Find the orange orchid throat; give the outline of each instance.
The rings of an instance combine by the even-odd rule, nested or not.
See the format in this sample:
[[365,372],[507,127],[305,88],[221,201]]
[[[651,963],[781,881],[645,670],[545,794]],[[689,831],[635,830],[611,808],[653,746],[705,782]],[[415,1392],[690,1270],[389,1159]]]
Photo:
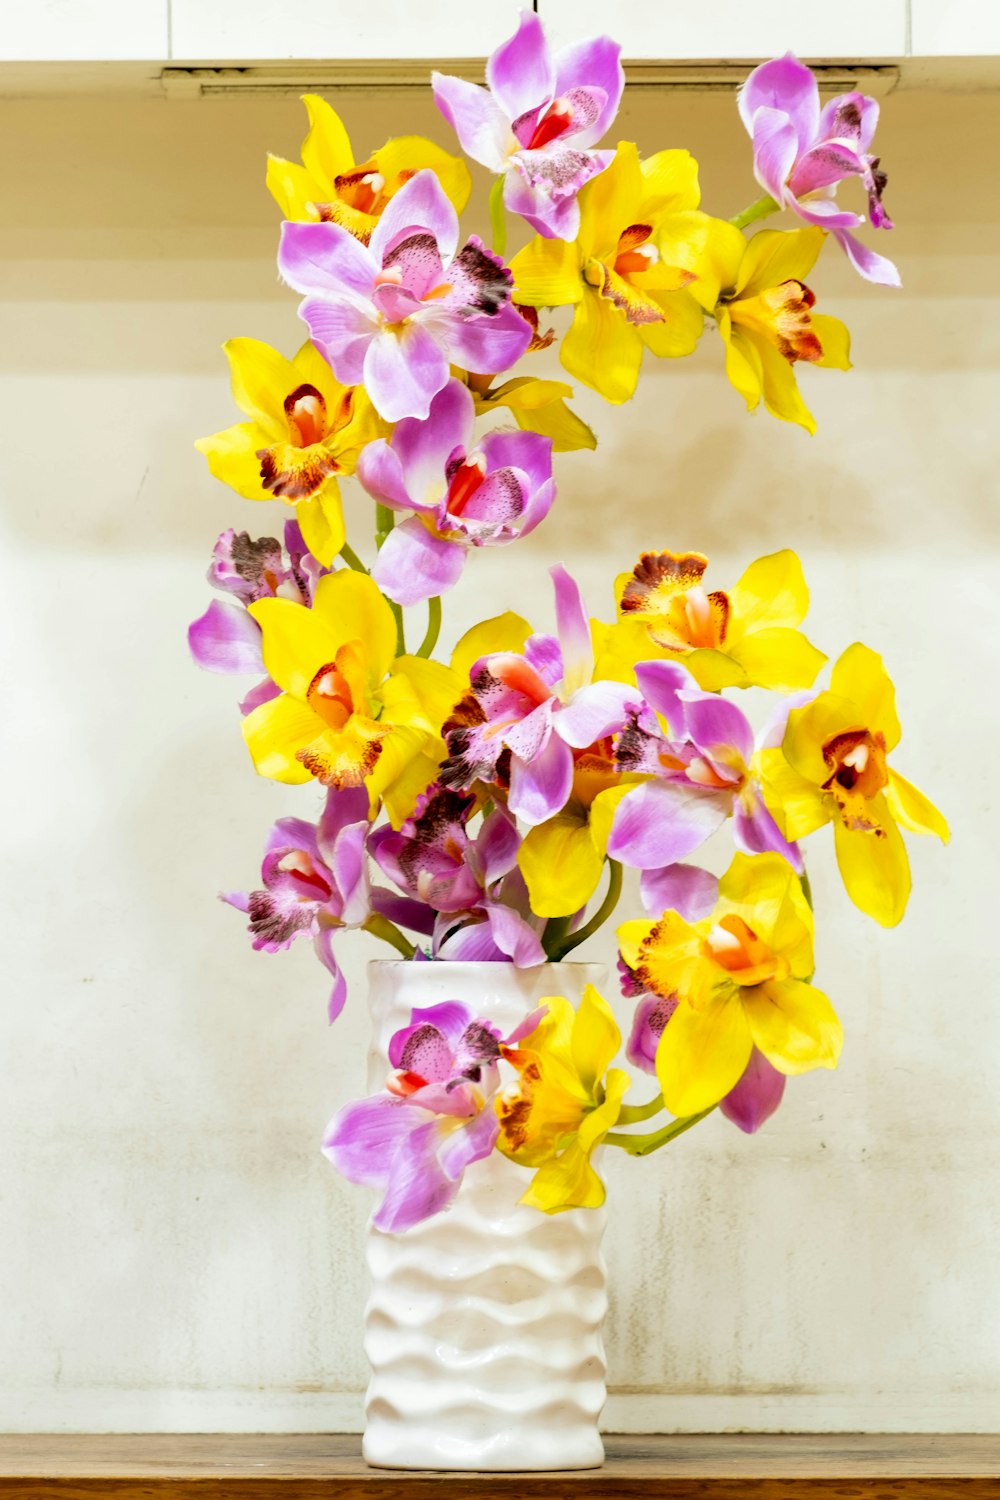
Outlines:
[[722,590],[707,592],[701,582],[709,560],[699,553],[674,554],[666,551],[642,555],[623,591],[620,605],[621,613],[646,617],[651,636],[659,644],[678,651],[702,648],[719,649],[725,645],[731,611],[729,596]]
[[788,977],[789,968],[787,960],[775,953],[741,917],[735,914],[726,914],[711,928],[705,940],[705,955],[732,976],[734,982],[744,985],[759,984],[771,979]]
[[353,413],[353,392],[346,390],[335,411],[329,412],[324,396],[313,384],[302,383],[286,395],[283,406],[287,429],[287,440],[257,451],[263,488],[278,498],[294,503],[317,493],[329,477],[338,473],[342,468],[326,444],[351,421]]
[[845,826],[854,831],[869,832],[883,838],[887,835],[879,822],[868,810],[868,804],[888,785],[889,777],[886,762],[886,745],[883,733],[860,729],[842,732],[829,740],[822,747],[823,760],[832,773],[822,785],[834,798]]

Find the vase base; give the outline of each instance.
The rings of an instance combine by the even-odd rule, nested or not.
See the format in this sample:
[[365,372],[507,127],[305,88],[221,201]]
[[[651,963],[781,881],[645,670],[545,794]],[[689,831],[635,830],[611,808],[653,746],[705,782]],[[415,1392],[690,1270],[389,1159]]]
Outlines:
[[458,1439],[451,1435],[436,1442],[431,1434],[422,1433],[412,1442],[397,1434],[388,1443],[366,1432],[362,1448],[363,1459],[372,1468],[408,1471],[442,1471],[479,1473],[556,1472],[600,1468],[606,1459],[600,1435],[562,1447],[550,1434],[539,1434],[530,1444],[508,1432],[497,1442]]

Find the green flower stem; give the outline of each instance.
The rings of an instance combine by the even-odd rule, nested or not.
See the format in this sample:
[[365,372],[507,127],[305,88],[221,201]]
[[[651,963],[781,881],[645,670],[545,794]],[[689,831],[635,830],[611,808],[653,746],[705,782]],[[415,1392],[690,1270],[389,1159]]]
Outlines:
[[623,1106],[619,1115],[618,1124],[623,1125],[636,1124],[651,1118],[662,1111],[665,1105],[661,1094],[642,1105]]
[[599,929],[615,909],[621,893],[623,872],[622,867],[617,861],[608,858],[608,884],[606,893],[601,905],[585,925],[570,935],[566,941],[561,943],[552,954],[553,961],[560,961]]
[[416,948],[393,923],[380,914],[374,913],[363,923],[363,930],[385,941],[398,951],[405,959],[412,959]]
[[542,943],[549,961],[554,961],[554,955],[566,937],[570,920],[569,916],[547,919],[542,938]]
[[711,1114],[717,1106],[713,1105],[708,1109],[692,1116],[677,1119],[655,1132],[644,1135],[630,1135],[612,1131],[603,1138],[605,1144],[619,1147],[631,1155],[641,1157],[647,1156],[669,1142],[681,1135]]
[[505,176],[501,173],[495,177],[489,196],[489,209],[492,228],[492,248],[495,254],[502,257],[506,250],[506,227],[503,195]]
[[781,205],[771,196],[766,194],[729,220],[732,225],[741,230],[758,220],[766,217],[778,211]]
[[[394,513],[390,507],[377,502],[375,507],[376,515],[376,528],[375,537],[377,550],[380,550],[392,531],[395,523]],[[397,656],[403,656],[406,650],[402,608],[392,601],[387,600],[396,622],[397,636]]]
[[804,865],[803,866],[803,871],[800,877],[800,882],[803,894],[811,910],[814,910],[814,904],[809,877]]
[[440,596],[433,596],[428,599],[428,622],[426,634],[416,654],[420,657],[429,658],[435,647],[440,633],[442,618],[442,604]]
[[355,551],[345,542],[340,550],[340,555],[352,570],[367,574],[368,571],[364,564]]

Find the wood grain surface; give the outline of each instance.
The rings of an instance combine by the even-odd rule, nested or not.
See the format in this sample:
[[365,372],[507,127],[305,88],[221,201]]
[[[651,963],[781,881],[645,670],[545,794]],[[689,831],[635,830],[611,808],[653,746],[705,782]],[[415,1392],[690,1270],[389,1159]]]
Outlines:
[[1000,1436],[920,1435],[765,1436],[761,1435],[609,1437],[604,1469],[566,1473],[487,1475],[384,1471],[367,1468],[360,1456],[360,1439],[353,1435],[158,1435],[0,1435],[0,1496],[22,1499],[112,1497],[116,1500],[167,1500],[171,1497],[196,1497],[200,1500],[484,1500],[690,1500],[900,1500],[1000,1500]]

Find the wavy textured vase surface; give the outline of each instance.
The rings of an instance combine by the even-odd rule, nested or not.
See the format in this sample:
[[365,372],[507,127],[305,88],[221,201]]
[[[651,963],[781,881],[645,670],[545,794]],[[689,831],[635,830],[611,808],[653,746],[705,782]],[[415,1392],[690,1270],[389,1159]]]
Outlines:
[[[373,1286],[366,1313],[365,1349],[372,1368],[363,1451],[368,1464],[385,1467],[495,1471],[585,1468],[601,1465],[604,1454],[597,1422],[606,1397],[602,1327],[607,1307],[605,1264],[601,1252],[606,1210],[574,1210],[550,1217],[518,1204],[530,1174],[495,1152],[469,1169],[451,1209],[399,1236],[369,1228],[366,1252]],[[598,966],[567,963],[519,971],[509,964],[379,962],[369,966],[373,1038],[369,1061],[369,1088],[385,1083],[389,1037],[408,1022],[411,1009],[458,998],[509,1033],[543,997],[562,994],[576,1004],[586,983],[602,984],[606,972]]]

